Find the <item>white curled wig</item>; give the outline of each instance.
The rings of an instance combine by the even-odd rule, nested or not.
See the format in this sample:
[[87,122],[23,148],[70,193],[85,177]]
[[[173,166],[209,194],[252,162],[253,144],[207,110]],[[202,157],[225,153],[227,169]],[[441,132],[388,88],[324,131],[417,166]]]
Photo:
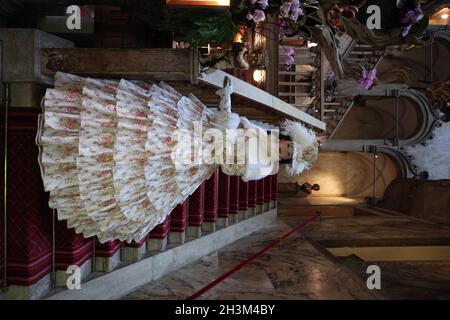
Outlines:
[[310,168],[313,163],[317,160],[318,154],[318,144],[316,135],[313,131],[304,127],[301,123],[286,119],[280,126],[282,134],[291,138],[293,144],[292,161],[290,164],[284,164],[284,167],[289,176],[295,176]]

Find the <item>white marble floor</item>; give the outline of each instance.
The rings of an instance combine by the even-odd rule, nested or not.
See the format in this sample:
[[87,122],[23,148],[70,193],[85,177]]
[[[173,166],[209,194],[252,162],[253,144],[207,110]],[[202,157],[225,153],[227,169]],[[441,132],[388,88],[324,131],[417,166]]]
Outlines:
[[[379,264],[382,269],[382,289],[378,291],[368,290],[366,284],[368,263],[354,256],[340,258],[334,257],[323,249],[327,246],[336,246],[357,245],[363,246],[384,245],[450,245],[450,232],[448,228],[430,223],[423,223],[403,217],[356,216],[352,217],[328,218],[312,223],[303,230],[308,239],[297,233],[270,250],[204,294],[198,299],[299,299],[450,299],[450,263],[446,261],[389,261],[369,262]],[[282,217],[266,227],[191,264],[138,289],[122,299],[185,299],[221,275],[263,248],[272,241],[303,221],[306,217]]]
[[[295,234],[258,258],[203,295],[199,299],[371,299],[375,297],[360,279],[316,250],[312,245],[299,234]],[[279,221],[208,256],[193,264],[177,271],[137,290],[128,295],[123,299],[185,299],[198,290],[253,254],[259,251],[269,243],[292,228],[283,221]]]

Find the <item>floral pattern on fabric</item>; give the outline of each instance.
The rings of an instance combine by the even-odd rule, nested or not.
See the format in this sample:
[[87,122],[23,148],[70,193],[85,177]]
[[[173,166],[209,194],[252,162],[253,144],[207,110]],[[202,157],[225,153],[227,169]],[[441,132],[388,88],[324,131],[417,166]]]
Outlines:
[[74,228],[76,233],[82,233],[86,237],[97,236],[101,242],[117,239],[124,241],[138,241],[169,215],[174,208],[196,190],[200,184],[214,172],[218,165],[197,164],[178,166],[172,160],[172,150],[177,147],[177,139],[172,132],[178,129],[193,130],[193,121],[199,121],[206,127],[210,127],[213,114],[195,96],[184,97],[165,83],[154,85],[123,80],[114,81],[84,78],[59,72],[55,75],[55,88],[47,90],[44,100],[43,113],[39,118],[38,131],[36,141],[39,148],[39,162],[45,190],[50,192],[49,206],[57,209],[58,220],[66,220],[69,228]]
[[[199,125],[204,132],[213,128],[224,132],[228,128],[236,129],[241,123],[239,116],[227,110],[211,111],[193,95],[183,96],[164,82],[150,85],[144,82],[120,81],[85,78],[59,72],[55,75],[55,88],[47,90],[43,103],[43,113],[39,118],[36,142],[39,148],[39,162],[45,190],[50,192],[49,207],[57,209],[58,219],[67,221],[67,226],[86,237],[97,236],[100,242],[116,239],[129,242],[140,240],[171,213],[173,209],[195,191],[203,181],[209,178],[219,166],[213,162],[189,161],[184,162],[179,160],[195,160],[196,155],[190,155],[191,145],[183,142],[181,132],[187,132],[189,137],[195,137],[195,126]],[[222,165],[222,171],[228,175],[243,176],[248,170],[248,166],[241,164]],[[213,146],[212,140],[204,139],[194,140],[204,151]]]

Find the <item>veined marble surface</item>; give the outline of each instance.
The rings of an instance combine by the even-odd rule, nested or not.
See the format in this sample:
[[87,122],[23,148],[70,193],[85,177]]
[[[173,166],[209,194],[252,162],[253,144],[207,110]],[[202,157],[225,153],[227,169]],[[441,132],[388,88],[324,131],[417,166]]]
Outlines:
[[429,299],[440,300],[450,300],[450,262],[446,261],[376,261],[367,262],[349,259],[345,263],[357,274],[362,277],[366,276],[367,265],[377,264],[381,271],[381,292],[384,298],[398,300],[416,299],[425,300]]
[[[366,288],[365,283],[330,260],[320,253],[299,234],[294,234],[288,239],[282,242],[280,246],[273,248],[204,294],[200,299],[369,299],[374,298],[373,294]],[[151,283],[127,295],[124,299],[185,299],[239,263],[260,250],[272,241],[292,228],[279,219],[277,222],[204,258],[199,261]]]
[[[341,217],[325,217],[320,224],[314,224],[308,227],[305,231],[311,238],[323,244],[339,245],[346,244],[359,246],[370,245],[405,245],[420,244],[424,245],[439,244],[450,244],[450,227],[418,220],[404,216],[382,216],[369,215],[365,216]],[[283,221],[293,227],[298,224],[298,218],[294,217],[283,217]]]
[[[366,262],[354,257],[337,258],[332,256],[324,249],[323,244],[347,242],[357,246],[379,241],[388,243],[394,241],[397,245],[404,242],[450,241],[450,229],[433,224],[423,223],[402,217],[356,216],[349,218],[327,218],[314,222],[302,230],[309,237],[306,239],[298,232],[270,250],[204,294],[200,299],[292,299],[407,299],[411,298],[434,299],[450,299],[450,263],[437,261],[429,262],[422,261],[408,262]],[[190,265],[157,280],[127,295],[124,299],[185,299],[271,242],[299,224],[304,217],[282,217],[270,225]],[[382,271],[382,290],[369,290],[366,285],[366,269],[369,264],[379,264]]]

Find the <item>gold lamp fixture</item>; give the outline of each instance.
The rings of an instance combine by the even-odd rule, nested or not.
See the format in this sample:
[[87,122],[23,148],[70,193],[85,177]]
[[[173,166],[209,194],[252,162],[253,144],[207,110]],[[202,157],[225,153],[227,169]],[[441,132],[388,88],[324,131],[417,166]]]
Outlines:
[[430,17],[429,24],[432,25],[450,25],[450,7],[446,7],[442,8],[436,12]]
[[230,1],[232,0],[166,0],[166,5],[173,6],[182,6],[201,7],[230,7]]

